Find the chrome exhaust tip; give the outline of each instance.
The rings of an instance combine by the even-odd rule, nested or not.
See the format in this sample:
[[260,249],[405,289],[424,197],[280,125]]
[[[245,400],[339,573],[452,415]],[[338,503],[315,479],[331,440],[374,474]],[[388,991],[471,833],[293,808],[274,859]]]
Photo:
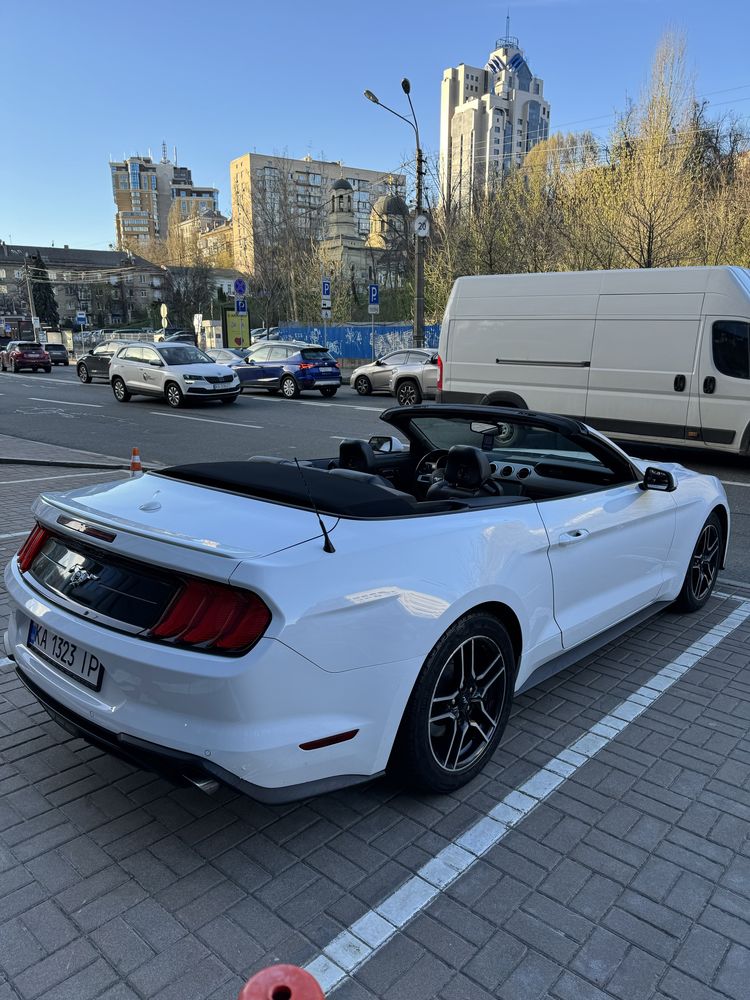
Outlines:
[[213,778],[202,776],[194,776],[186,774],[183,776],[188,783],[208,795],[214,794],[219,788],[219,782]]

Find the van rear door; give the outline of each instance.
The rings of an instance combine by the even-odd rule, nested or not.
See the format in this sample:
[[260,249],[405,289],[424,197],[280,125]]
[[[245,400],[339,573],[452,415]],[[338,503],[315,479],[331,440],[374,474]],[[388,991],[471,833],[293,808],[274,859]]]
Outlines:
[[702,341],[699,382],[695,390],[698,394],[702,439],[708,447],[724,447],[734,452],[747,445],[747,432],[750,425],[750,323],[747,319],[748,318],[706,317]]
[[586,405],[586,422],[611,434],[658,440],[685,440],[690,396],[693,389],[703,293],[636,293],[632,294],[602,294],[599,299]]

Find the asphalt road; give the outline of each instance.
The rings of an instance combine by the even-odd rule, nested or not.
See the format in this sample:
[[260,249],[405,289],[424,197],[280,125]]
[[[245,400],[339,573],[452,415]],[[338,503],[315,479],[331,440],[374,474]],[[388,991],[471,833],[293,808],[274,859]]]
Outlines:
[[[337,454],[339,443],[344,437],[366,437],[389,432],[378,416],[394,401],[388,396],[360,397],[345,385],[333,399],[327,400],[310,391],[294,402],[262,393],[244,393],[232,407],[212,402],[173,412],[164,402],[135,396],[128,404],[117,403],[107,383],[79,384],[72,366],[47,373],[0,374],[0,431],[24,439],[46,442],[128,460],[132,446],[138,446],[145,462],[172,464],[195,461],[242,459],[258,454],[320,458]],[[626,441],[625,449],[634,456],[674,461],[719,477],[726,487],[732,514],[732,541],[725,578],[750,583],[750,459],[671,446],[659,448]]]

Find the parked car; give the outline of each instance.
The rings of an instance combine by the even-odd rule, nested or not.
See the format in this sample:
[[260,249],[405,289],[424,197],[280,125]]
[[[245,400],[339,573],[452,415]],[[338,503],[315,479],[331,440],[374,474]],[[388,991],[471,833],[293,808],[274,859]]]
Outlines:
[[69,354],[67,348],[63,344],[47,342],[44,347],[53,365],[63,365],[68,366],[70,362]]
[[434,400],[436,395],[438,371],[437,360],[437,354],[433,351],[426,357],[412,358],[416,351],[410,351],[407,363],[397,367],[391,376],[389,387],[390,392],[402,406],[418,404],[424,399]]
[[102,378],[109,381],[109,369],[111,360],[115,353],[127,342],[120,340],[110,340],[90,349],[76,364],[76,373],[81,382],[85,384],[89,383],[96,378]]
[[9,369],[15,373],[25,369],[35,371],[42,370],[49,373],[51,369],[51,362],[49,354],[44,350],[44,345],[31,341],[11,341],[0,354],[0,369],[4,372]]
[[344,439],[336,456],[299,465],[280,457],[176,466],[124,481],[41,495],[34,507],[37,524],[4,573],[11,609],[6,648],[23,683],[65,730],[141,764],[199,784],[219,779],[264,801],[286,801],[368,780],[386,770],[431,792],[452,792],[476,775],[492,757],[508,720],[513,698],[667,606],[692,612],[707,604],[725,557],[730,526],[727,498],[719,480],[670,463],[646,466],[576,419],[508,409],[428,404],[387,410],[381,418],[411,446],[401,451]]
[[197,338],[194,332],[192,332],[185,330],[167,334],[163,340],[164,343],[177,342],[190,343],[197,346]]
[[226,365],[229,367],[236,367],[242,365],[251,350],[247,348],[218,348],[206,350],[206,354],[218,363]]
[[244,363],[233,368],[241,380],[242,389],[264,389],[272,393],[281,392],[284,397],[290,399],[297,398],[302,390],[317,390],[325,397],[335,396],[342,380],[339,366],[327,348],[315,345],[279,342],[271,344],[263,344],[251,349]]
[[272,340],[278,340],[282,338],[278,327],[262,327],[251,329],[250,334],[251,344],[258,342]]
[[741,267],[718,266],[458,277],[449,297],[441,329],[439,351],[442,367],[438,398],[441,402],[475,402],[553,411],[583,418],[587,423],[617,437],[750,455],[750,271]]
[[409,364],[420,364],[435,355],[436,351],[426,348],[412,348],[392,351],[373,361],[360,366],[353,371],[350,377],[350,385],[361,395],[367,395],[376,392],[389,392],[391,379],[397,367]]
[[209,356],[190,343],[134,343],[121,347],[110,363],[109,378],[115,398],[121,402],[128,402],[132,395],[139,394],[163,397],[172,408],[182,407],[187,399],[219,400],[225,404],[235,402],[240,392],[240,383],[234,371],[223,365],[216,364]]

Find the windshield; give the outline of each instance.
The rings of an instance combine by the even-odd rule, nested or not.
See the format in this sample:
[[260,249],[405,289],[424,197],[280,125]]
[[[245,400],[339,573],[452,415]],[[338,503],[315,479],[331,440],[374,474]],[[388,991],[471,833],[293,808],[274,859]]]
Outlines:
[[167,365],[188,365],[195,364],[214,363],[210,357],[195,346],[187,344],[177,344],[166,347],[160,347],[158,351]]
[[605,468],[596,456],[561,433],[545,427],[504,421],[479,421],[461,417],[445,418],[434,416],[412,417],[410,422],[412,430],[432,449],[448,450],[455,445],[468,445],[485,451],[491,461],[502,462],[522,461],[532,462],[544,459],[561,459],[582,462],[600,468]]

